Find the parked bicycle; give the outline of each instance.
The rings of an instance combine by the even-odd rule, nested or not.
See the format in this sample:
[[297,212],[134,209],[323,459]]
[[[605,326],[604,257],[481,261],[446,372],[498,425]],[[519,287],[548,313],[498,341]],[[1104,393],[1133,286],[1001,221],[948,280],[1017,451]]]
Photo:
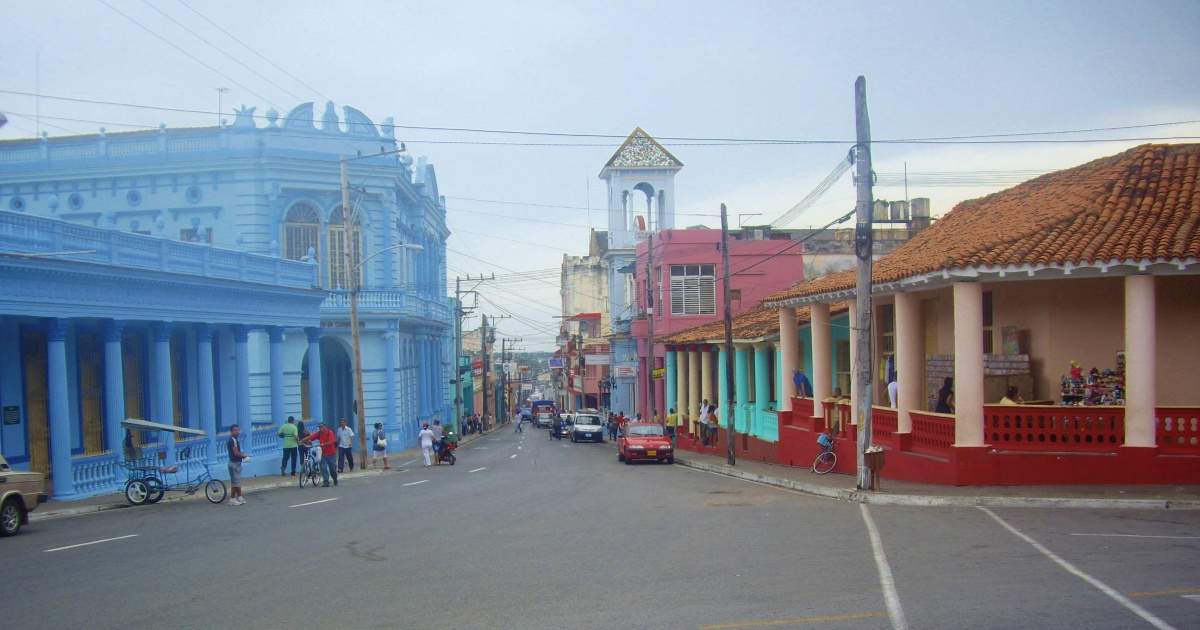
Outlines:
[[834,441],[830,432],[823,432],[818,436],[817,441],[822,449],[813,462],[811,470],[818,474],[824,474],[835,468],[837,457],[834,451]]

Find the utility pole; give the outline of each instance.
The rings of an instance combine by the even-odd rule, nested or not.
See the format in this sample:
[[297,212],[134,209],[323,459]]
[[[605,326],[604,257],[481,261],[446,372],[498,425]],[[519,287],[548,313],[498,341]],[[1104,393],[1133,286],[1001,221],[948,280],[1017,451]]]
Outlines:
[[364,469],[367,457],[366,444],[366,428],[364,394],[360,345],[360,330],[357,307],[357,268],[353,262],[352,250],[351,213],[349,198],[349,184],[346,158],[342,155],[340,162],[343,222],[342,249],[346,289],[348,289],[351,314],[352,339],[356,396],[355,410],[357,417],[357,428],[359,447],[360,469]]
[[655,300],[653,265],[653,242],[654,232],[650,231],[648,239],[647,262],[646,274],[647,280],[648,347],[646,378],[647,387],[645,400],[647,400],[645,420],[652,420],[657,404],[654,385],[655,353],[654,330]]
[[873,247],[872,222],[873,204],[870,130],[866,94],[865,77],[859,76],[855,83],[856,140],[855,153],[856,160],[857,214],[855,237],[855,252],[858,263],[856,297],[857,322],[852,323],[857,331],[854,397],[857,403],[858,441],[857,448],[858,490],[866,490],[870,485],[870,471],[866,468],[865,453],[872,443],[872,351],[872,251]]
[[488,375],[490,369],[490,365],[488,355],[488,348],[491,336],[488,329],[486,314],[481,314],[481,341],[483,361],[483,388],[481,422],[481,426],[488,413],[488,396],[489,392]]
[[737,396],[734,381],[734,352],[732,340],[732,323],[730,289],[730,275],[728,251],[728,233],[726,204],[721,203],[721,218],[722,240],[721,245],[723,268],[724,333],[725,337],[726,390],[729,394],[728,401],[723,401],[726,409],[725,422],[727,430],[727,464],[731,466],[736,465],[736,458],[734,446],[736,433],[734,418],[734,400]]
[[[466,293],[474,293],[473,289],[465,292],[461,288],[463,280],[484,282],[485,278],[481,275],[477,279],[470,277],[456,277],[455,307],[456,311],[455,322],[455,347],[456,351],[455,358],[455,426],[460,423],[463,415],[462,381],[463,379],[461,362],[463,353],[462,344],[462,322],[468,311],[463,307],[462,296]],[[494,279],[494,273],[491,277],[486,279]]]

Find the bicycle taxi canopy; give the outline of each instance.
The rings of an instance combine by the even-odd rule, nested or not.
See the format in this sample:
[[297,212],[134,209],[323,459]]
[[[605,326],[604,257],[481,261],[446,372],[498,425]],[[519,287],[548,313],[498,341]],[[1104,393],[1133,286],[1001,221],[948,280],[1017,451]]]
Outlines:
[[202,430],[158,423],[140,419],[131,418],[127,418],[120,423],[123,428],[132,430],[151,431],[167,431],[179,434],[202,437],[206,436],[206,432]]

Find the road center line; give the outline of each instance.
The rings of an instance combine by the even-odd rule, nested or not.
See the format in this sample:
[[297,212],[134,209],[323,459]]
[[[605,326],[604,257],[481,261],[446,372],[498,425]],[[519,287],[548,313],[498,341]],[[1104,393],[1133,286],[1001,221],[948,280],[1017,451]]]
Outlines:
[[510,457],[510,459],[516,458],[517,456],[517,454],[512,454]]
[[486,467],[482,467],[469,471],[469,473],[471,473],[478,472],[486,469]]
[[404,484],[402,485],[406,487],[408,486],[412,486],[420,484],[425,483],[430,480],[422,480],[414,482],[410,483]]
[[1175,539],[1196,540],[1200,540],[1200,537],[1194,536],[1179,536],[1157,535],[1144,535],[1122,534],[1085,533],[1071,533],[1070,536],[1103,537],[1119,537],[1142,538]]
[[289,508],[303,507],[337,500],[337,497],[321,500],[299,504],[289,506]]
[[136,534],[129,535],[105,539],[72,545],[45,550],[45,552],[54,552],[76,548],[113,541],[130,538],[139,536]]
[[1164,630],[1173,630],[1173,627],[1136,604],[1126,597],[1092,576],[1080,570],[1045,547],[1030,537],[1024,534],[1003,520],[986,507],[976,506],[992,518],[1011,533],[1029,544],[1068,571],[1087,582],[1157,628]]
[[868,618],[886,616],[887,613],[881,612],[875,612],[873,613],[848,614],[806,618],[770,621],[760,621],[702,626],[702,630],[716,630],[733,628],[752,627],[757,627],[777,625],[792,625],[796,624],[853,619]]
[[882,544],[881,538],[865,503],[860,504],[860,510],[868,531],[885,601],[892,627],[896,630],[906,630],[908,626]]

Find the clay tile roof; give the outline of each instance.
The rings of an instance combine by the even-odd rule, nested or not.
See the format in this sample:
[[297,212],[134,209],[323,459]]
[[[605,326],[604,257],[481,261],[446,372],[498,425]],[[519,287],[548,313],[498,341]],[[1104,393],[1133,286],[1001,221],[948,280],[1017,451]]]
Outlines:
[[[752,340],[774,335],[779,332],[779,311],[777,307],[769,306],[760,306],[733,318],[731,322],[732,338],[736,340]],[[724,342],[724,320],[718,320],[694,328],[677,332],[660,339],[656,339],[655,343],[674,345],[693,343],[716,342]],[[796,308],[798,324],[810,321],[811,312],[809,307]],[[848,302],[832,304],[830,310],[832,315],[839,314],[849,309]]]
[[[1073,168],[1051,173],[989,196],[960,203],[937,222],[873,265],[873,283],[884,283],[943,270],[982,267],[1085,264],[1155,260],[1175,261],[1200,256],[1200,190],[1197,186],[1197,174],[1200,170],[1200,144],[1155,145],[1147,144]],[[787,289],[763,299],[765,304],[855,287],[856,271],[850,270]]]

